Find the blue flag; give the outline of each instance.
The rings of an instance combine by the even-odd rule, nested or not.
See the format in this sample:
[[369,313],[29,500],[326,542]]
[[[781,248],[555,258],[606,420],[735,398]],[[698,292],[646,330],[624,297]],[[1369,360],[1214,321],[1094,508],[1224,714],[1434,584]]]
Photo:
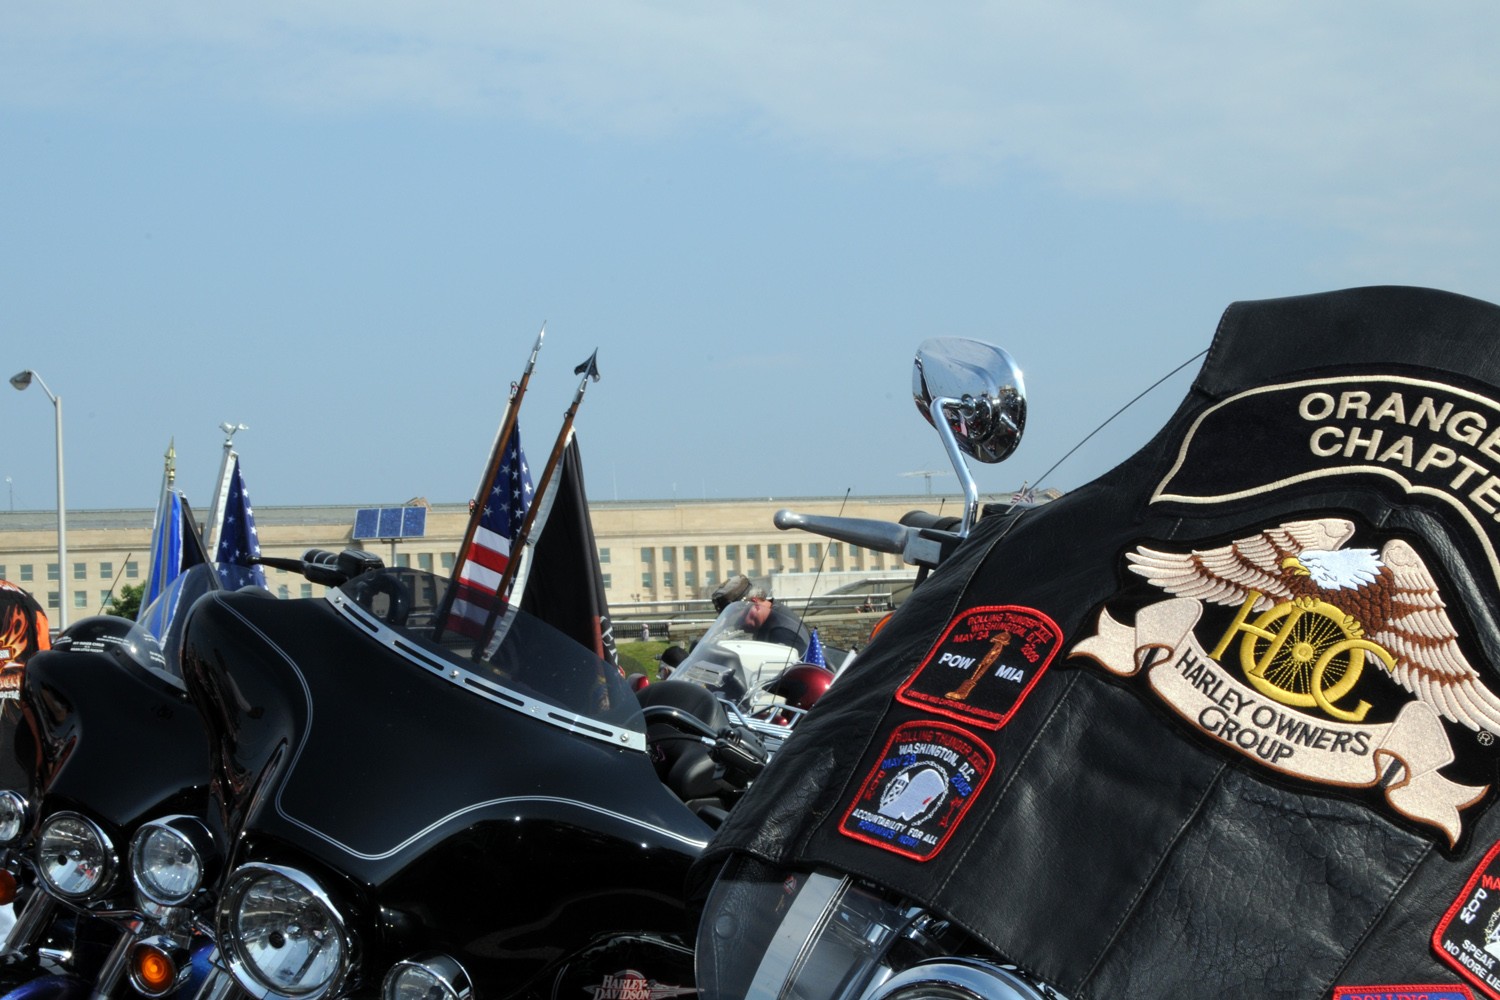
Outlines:
[[207,562],[206,555],[191,509],[184,497],[174,489],[165,486],[153,532],[151,563],[137,618],[160,638],[176,609],[169,607],[153,608],[160,597],[187,568]]
[[803,658],[804,662],[827,668],[826,660],[816,627],[812,631],[809,642]]
[[235,455],[227,498],[225,504],[215,561],[222,564],[232,564],[251,568],[251,576],[256,586],[266,587],[263,569],[257,564],[253,564],[252,559],[261,556],[261,549],[254,521],[253,512],[240,470],[239,458]]

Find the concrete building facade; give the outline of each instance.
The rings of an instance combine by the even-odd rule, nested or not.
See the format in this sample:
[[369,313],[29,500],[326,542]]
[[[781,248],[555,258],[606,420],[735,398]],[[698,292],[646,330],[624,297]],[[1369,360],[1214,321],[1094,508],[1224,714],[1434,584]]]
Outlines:
[[[896,584],[916,574],[897,557],[799,531],[779,531],[771,521],[776,510],[786,507],[802,513],[895,521],[911,509],[957,511],[961,500],[930,496],[887,496],[864,498],[776,498],[727,500],[609,501],[589,503],[609,605],[618,610],[701,599],[727,578],[742,573],[780,598],[825,593],[854,580],[884,579]],[[67,601],[69,621],[100,611],[120,585],[143,583],[149,571],[153,512],[149,509],[69,510],[67,526],[67,566],[57,566],[56,512],[0,512],[0,576],[33,593],[56,624],[61,603]],[[450,572],[467,523],[467,506],[413,502],[428,507],[424,537],[395,540],[353,540],[356,506],[257,507],[254,515],[264,555],[296,558],[309,548],[340,549],[353,546],[377,553],[385,562],[443,573]],[[311,596],[322,590],[289,571],[267,570],[268,586],[281,597]]]

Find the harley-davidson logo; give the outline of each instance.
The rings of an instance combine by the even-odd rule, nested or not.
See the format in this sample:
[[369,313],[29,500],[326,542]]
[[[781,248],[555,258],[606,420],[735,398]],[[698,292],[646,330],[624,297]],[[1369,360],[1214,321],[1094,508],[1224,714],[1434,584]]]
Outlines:
[[696,993],[696,988],[664,985],[649,979],[637,970],[627,969],[620,972],[605,976],[603,981],[598,985],[584,988],[591,993],[591,1000],[659,1000]]
[[[1326,785],[1380,789],[1389,805],[1406,818],[1441,829],[1454,846],[1463,832],[1460,811],[1482,799],[1490,787],[1460,784],[1437,773],[1456,759],[1443,719],[1477,732],[1490,743],[1500,730],[1500,701],[1465,657],[1433,576],[1411,543],[1392,538],[1379,549],[1345,547],[1356,530],[1348,519],[1326,518],[1284,524],[1216,548],[1173,553],[1141,546],[1127,555],[1130,570],[1176,597],[1145,606],[1128,627],[1101,610],[1096,633],[1074,649],[1120,677],[1144,674],[1154,692],[1182,718],[1219,743],[1280,772]],[[1372,671],[1383,674],[1412,697],[1400,701],[1388,720],[1373,721],[1365,681]],[[1235,607],[1233,619],[1202,643],[1194,632],[1209,605]]]

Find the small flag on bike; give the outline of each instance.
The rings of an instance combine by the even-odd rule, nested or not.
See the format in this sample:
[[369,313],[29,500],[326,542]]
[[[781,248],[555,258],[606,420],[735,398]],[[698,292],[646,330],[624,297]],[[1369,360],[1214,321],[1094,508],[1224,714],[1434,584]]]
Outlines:
[[482,632],[496,593],[512,556],[512,544],[532,499],[533,485],[516,426],[511,431],[495,475],[485,496],[476,499],[482,506],[482,512],[467,551],[462,553],[454,597],[445,628],[475,638]]
[[1027,483],[1023,483],[1022,487],[1012,495],[1011,502],[1014,505],[1028,505],[1036,503],[1035,490]]
[[239,458],[234,456],[215,558],[216,562],[249,567],[255,584],[262,587],[266,585],[264,571],[251,561],[262,554],[250,501],[241,473]]
[[822,645],[815,627],[811,632],[811,636],[803,658],[804,662],[827,668],[826,660]]

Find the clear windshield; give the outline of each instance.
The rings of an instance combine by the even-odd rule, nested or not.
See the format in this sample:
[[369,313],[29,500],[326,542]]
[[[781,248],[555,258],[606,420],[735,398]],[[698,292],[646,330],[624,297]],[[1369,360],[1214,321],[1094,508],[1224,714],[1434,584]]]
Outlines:
[[539,702],[612,727],[645,733],[640,706],[620,669],[536,616],[511,608],[494,622],[497,639],[476,657],[474,640],[462,631],[437,627],[443,615],[442,601],[448,579],[414,569],[396,567],[367,572],[338,587],[338,592],[372,615],[419,652],[411,658],[420,669],[433,670],[432,656],[458,669],[444,674],[458,684],[500,702],[520,708],[525,704],[505,695],[515,694],[529,702]]
[[183,571],[166,586],[156,600],[139,611],[136,623],[160,648],[160,670],[179,683],[181,678],[180,657],[181,641],[188,610],[203,594],[217,590],[236,590],[256,584],[252,568],[228,564],[203,564],[199,563]]
[[702,638],[697,641],[682,662],[672,673],[672,677],[705,685],[732,701],[752,707],[761,688],[781,674],[788,666],[802,661],[810,638],[809,631],[796,614],[773,602],[762,599],[735,601],[726,606]]

